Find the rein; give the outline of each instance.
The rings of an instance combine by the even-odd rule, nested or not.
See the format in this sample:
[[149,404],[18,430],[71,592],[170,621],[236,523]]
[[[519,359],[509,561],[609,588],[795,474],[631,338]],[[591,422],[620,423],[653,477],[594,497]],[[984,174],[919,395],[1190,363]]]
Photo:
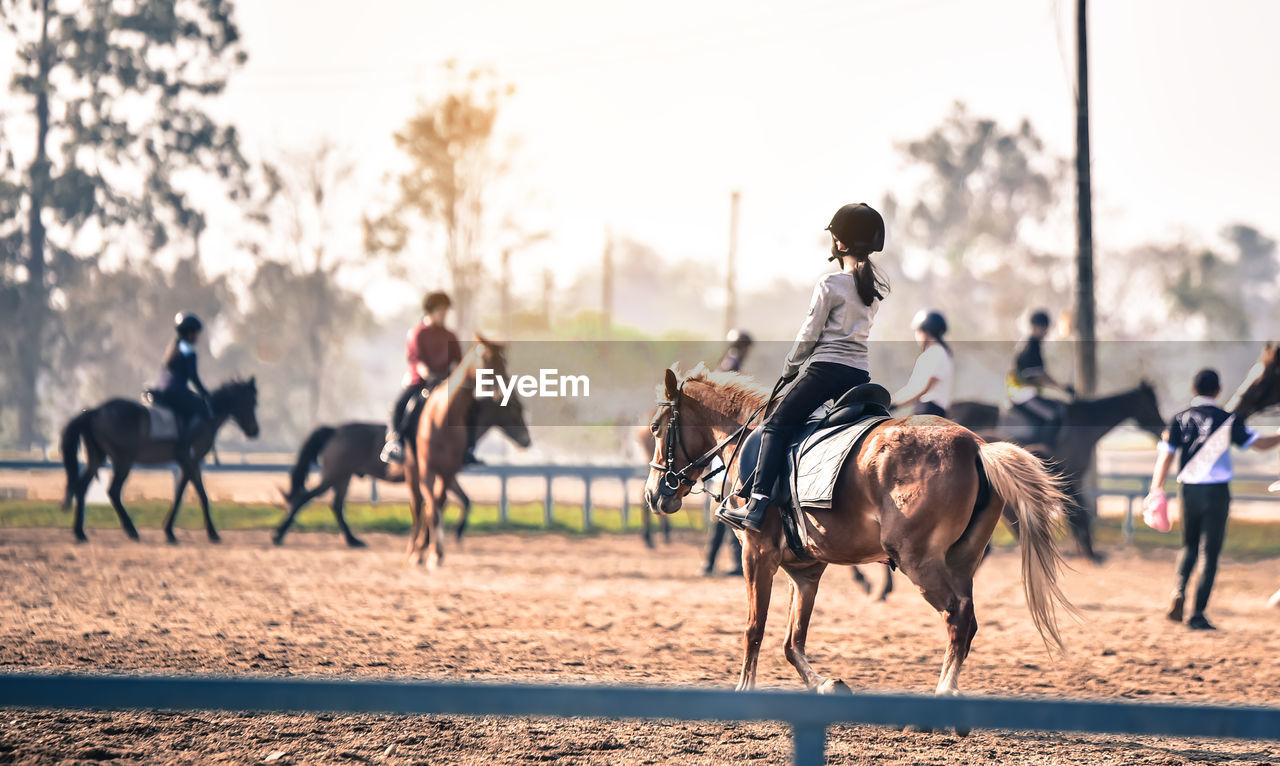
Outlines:
[[[723,471],[727,473],[740,451],[741,442],[749,432],[751,422],[771,405],[787,380],[780,377],[765,403],[750,413],[740,426],[698,458],[691,460],[688,451],[680,440],[679,402],[683,389],[684,381],[678,385],[675,397],[670,400],[661,400],[657,402],[659,408],[668,407],[671,413],[667,429],[668,436],[662,465],[652,460],[649,467],[662,471],[663,476],[659,486],[659,494],[665,497],[673,496],[683,486],[693,487],[696,481],[688,476],[691,471],[699,470],[707,465],[729,444],[736,441],[734,453],[729,462],[702,478],[703,482]],[[676,448],[682,452],[687,464],[677,472],[674,468]],[[723,498],[717,497],[718,503]]]

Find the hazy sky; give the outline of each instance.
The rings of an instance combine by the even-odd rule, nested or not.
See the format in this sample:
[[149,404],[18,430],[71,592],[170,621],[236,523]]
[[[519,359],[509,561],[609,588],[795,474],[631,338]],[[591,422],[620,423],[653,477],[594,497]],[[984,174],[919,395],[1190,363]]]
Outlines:
[[[878,201],[887,189],[910,190],[895,142],[922,135],[944,117],[956,99],[1009,125],[1028,116],[1053,150],[1070,157],[1074,141],[1074,3],[1069,0],[845,0],[768,5],[716,0],[655,0],[634,4],[547,0],[535,3],[308,0],[241,1],[236,10],[251,59],[233,79],[220,110],[240,126],[249,149],[263,156],[329,136],[346,147],[361,165],[352,204],[364,208],[385,191],[384,175],[400,161],[390,137],[422,100],[440,94],[442,60],[491,66],[518,89],[502,117],[502,132],[519,138],[518,177],[532,195],[520,213],[527,226],[552,230],[555,239],[519,258],[533,270],[557,262],[570,271],[598,258],[605,228],[650,244],[667,256],[705,259],[714,283],[726,248],[729,191],[742,190],[740,265],[748,284],[784,277],[807,281],[825,267],[816,239],[835,208],[848,201]],[[1092,3],[1090,24],[1096,241],[1102,270],[1107,248],[1189,234],[1208,238],[1229,221],[1243,220],[1280,234],[1272,217],[1280,208],[1280,101],[1275,97],[1280,3],[1267,0],[1196,3],[1167,0],[1112,0]],[[1074,251],[1074,231],[1063,231],[1062,251]]]

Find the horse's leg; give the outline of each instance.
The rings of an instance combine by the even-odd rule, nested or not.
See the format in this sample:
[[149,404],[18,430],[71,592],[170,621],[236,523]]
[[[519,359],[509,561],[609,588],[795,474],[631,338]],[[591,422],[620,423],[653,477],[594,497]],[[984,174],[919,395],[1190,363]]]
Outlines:
[[366,547],[366,544],[353,534],[345,518],[345,497],[349,487],[350,476],[335,482],[333,487],[334,493],[332,508],[338,525],[346,543],[350,547]]
[[406,456],[405,467],[406,472],[405,481],[410,493],[410,506],[412,522],[406,553],[406,559],[411,563],[422,563],[422,548],[425,544],[425,538],[420,546],[419,540],[423,536],[424,516],[424,496],[422,490],[422,479],[416,457],[411,454]]
[[1067,519],[1073,536],[1077,544],[1079,553],[1094,564],[1101,564],[1106,560],[1104,556],[1096,552],[1093,546],[1091,522],[1092,518],[1089,510],[1085,505],[1086,500],[1080,483],[1074,478],[1068,480],[1067,493],[1069,498],[1066,507]]
[[[765,628],[771,596],[773,577],[779,565],[778,552],[761,550],[759,542],[753,539],[744,539],[743,544],[744,576],[747,582],[748,620],[744,635],[744,656],[739,680],[736,689],[741,692],[755,687],[759,651]],[[747,537],[763,537],[763,535],[751,535]]]
[[652,517],[653,513],[649,507],[647,502],[645,502],[642,509],[643,527],[643,538],[647,548],[652,549],[656,548],[653,538],[652,531]]
[[[924,598],[942,617],[947,628],[948,642],[935,695],[959,696],[958,678],[977,630],[972,594],[972,568],[964,567],[958,562],[947,563],[945,552],[932,553],[923,552],[914,556],[904,553],[904,561],[900,562],[903,571],[919,588]],[[957,734],[964,737],[969,731],[959,728]]]
[[430,538],[427,546],[428,550],[426,563],[428,568],[433,570],[442,565],[444,556],[443,536],[445,510],[447,501],[446,490],[448,483],[444,476],[434,475],[429,475],[427,487],[431,505],[430,511],[427,517],[430,528]]
[[871,583],[861,571],[858,566],[851,566],[852,574],[854,582],[863,590],[866,595],[870,596],[871,590]]
[[893,591],[893,578],[892,569],[888,564],[882,565],[883,573],[883,579],[881,587],[875,598],[877,602],[886,602],[888,595]]
[[110,502],[118,517],[125,533],[133,540],[139,540],[139,535],[134,524],[122,503],[121,494],[124,483],[132,469],[132,460],[118,460],[113,467],[113,477],[108,489],[108,495]]
[[167,543],[177,544],[178,540],[173,531],[177,513],[181,504],[189,480],[186,470],[180,466],[175,483],[175,493],[172,505],[164,520],[164,531]]
[[801,565],[783,566],[789,577],[790,602],[788,620],[788,632],[785,648],[786,658],[796,669],[808,688],[826,694],[850,691],[842,681],[825,678],[814,672],[805,654],[807,632],[820,580],[826,568],[826,563],[814,562]]
[[75,507],[73,530],[77,542],[87,542],[88,539],[84,529],[86,495],[90,484],[95,478],[105,459],[105,454],[86,446],[87,462],[84,473],[79,479],[74,489]]
[[469,521],[469,516],[471,509],[471,501],[467,494],[461,488],[456,477],[448,482],[448,490],[453,492],[461,504],[460,519],[456,531],[456,540],[460,543],[467,528]]
[[671,534],[672,524],[670,516],[666,515],[663,515],[660,520],[664,543],[670,546],[671,542]]
[[198,464],[191,467],[190,480],[195,489],[200,501],[208,539],[213,543],[221,543],[220,537],[214,526],[211,516],[208,497],[203,482],[201,472]]
[[295,521],[296,516],[305,505],[318,496],[333,486],[326,480],[322,480],[320,484],[311,490],[307,490],[290,502],[288,510],[285,517],[274,532],[272,538],[273,545],[282,545],[285,534]]

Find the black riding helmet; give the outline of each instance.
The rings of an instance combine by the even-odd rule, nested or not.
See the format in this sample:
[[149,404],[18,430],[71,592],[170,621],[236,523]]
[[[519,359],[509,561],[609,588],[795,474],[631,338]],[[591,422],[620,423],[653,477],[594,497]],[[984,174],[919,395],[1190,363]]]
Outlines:
[[1050,325],[1050,317],[1047,311],[1042,309],[1034,311],[1030,316],[1029,322],[1032,327],[1047,329]]
[[184,336],[194,332],[203,331],[203,324],[199,318],[193,313],[180,312],[175,317],[175,330],[180,336]]
[[944,316],[939,312],[931,310],[920,310],[912,321],[912,329],[922,331],[936,339],[940,339],[948,330],[947,322]]
[[752,346],[753,340],[749,333],[744,330],[737,328],[733,328],[728,333],[726,337],[726,341],[733,346]]
[[885,240],[885,225],[882,216],[874,209],[865,203],[853,203],[844,206],[837,210],[826,229],[854,254],[866,254],[883,251]]

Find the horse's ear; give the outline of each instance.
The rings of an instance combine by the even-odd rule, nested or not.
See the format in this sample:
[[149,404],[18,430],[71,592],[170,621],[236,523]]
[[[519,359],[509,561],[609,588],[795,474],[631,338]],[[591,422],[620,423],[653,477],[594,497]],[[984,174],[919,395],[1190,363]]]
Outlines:
[[493,344],[478,331],[474,333],[474,340],[479,343],[488,346]]
[[666,399],[674,402],[679,392],[679,382],[673,367],[665,370],[664,386]]
[[251,388],[256,391],[256,376],[251,376],[248,382]]

